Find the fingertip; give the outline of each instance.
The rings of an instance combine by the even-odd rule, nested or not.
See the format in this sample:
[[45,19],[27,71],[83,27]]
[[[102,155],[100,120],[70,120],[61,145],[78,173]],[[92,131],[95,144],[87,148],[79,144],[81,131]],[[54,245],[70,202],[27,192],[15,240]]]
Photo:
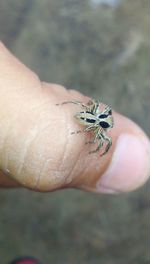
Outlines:
[[[92,151],[94,147],[93,144],[85,145],[86,140],[87,142],[87,137],[92,137],[92,132],[88,135],[89,134],[79,135],[75,137],[73,142],[71,139],[72,147],[72,151],[77,151],[82,154],[77,160],[76,164],[76,168],[71,175],[71,179],[69,186],[80,188],[90,191],[108,193],[115,193],[126,192],[131,191],[139,187],[145,183],[149,176],[150,172],[150,142],[148,138],[139,126],[129,119],[113,111],[114,123],[114,128],[109,132],[109,135],[112,139],[112,146],[106,155],[101,156],[101,150],[96,153],[89,154],[90,150]],[[70,114],[75,111],[74,107],[70,109]],[[83,145],[81,143],[84,139]],[[74,142],[75,144],[74,148],[73,146]],[[69,108],[69,104],[67,107]]]
[[[113,111],[114,123],[114,128],[111,130],[109,135],[112,137],[112,146],[107,154],[101,157],[99,153],[92,154],[91,157],[90,162],[87,162],[89,167],[89,174],[88,172],[84,178],[83,176],[80,183],[80,187],[85,190],[90,191],[101,193],[119,193],[131,191],[141,186],[146,182],[150,175],[150,141],[147,136],[139,126],[129,119]],[[92,177],[91,174],[91,166],[92,168]]]
[[150,144],[146,145],[142,142],[148,140],[145,138],[140,138],[134,135],[128,134],[121,134],[118,139],[116,145],[110,164],[106,172],[105,172],[97,183],[96,187],[99,192],[110,193],[116,193],[130,191],[135,189],[139,187],[145,183],[149,176],[150,171],[150,167],[149,163],[150,159]]

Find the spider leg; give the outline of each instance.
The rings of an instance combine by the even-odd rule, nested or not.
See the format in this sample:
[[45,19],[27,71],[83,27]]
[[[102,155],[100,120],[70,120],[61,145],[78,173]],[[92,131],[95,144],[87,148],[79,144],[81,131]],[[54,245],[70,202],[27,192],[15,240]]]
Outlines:
[[93,143],[97,143],[96,142],[99,138],[99,143],[97,148],[94,150],[89,152],[89,154],[94,153],[95,153],[100,150],[100,147],[101,149],[104,143],[104,139],[102,135],[102,131],[103,132],[101,128],[98,127],[95,131],[95,135],[94,138]]
[[92,140],[85,143],[86,144],[95,144],[97,140],[97,139],[99,136],[99,127],[95,129],[93,139]]
[[85,110],[90,112],[95,113],[98,111],[100,104],[101,104],[99,100],[94,100],[90,99],[87,104],[87,105],[79,101],[65,101],[59,104],[60,103],[56,104],[58,106],[60,105],[71,104],[69,103],[79,105],[83,108],[85,108]]
[[95,130],[94,129],[93,125],[91,125],[82,130],[78,130],[73,132],[71,132],[71,134],[75,134],[87,132],[91,130]]
[[110,137],[105,134],[103,134],[103,139],[104,137],[103,141],[106,140],[108,142],[106,146],[105,151],[100,155],[102,156],[106,154],[110,148],[112,144],[112,140],[111,137]]
[[96,99],[95,104],[94,112],[97,113],[100,111],[99,109],[101,105],[101,103],[98,99],[97,101]]
[[86,104],[90,107],[90,111],[93,113],[97,113],[98,109],[99,109],[100,105],[101,104],[99,100],[88,100],[90,101]]
[[106,105],[105,110],[104,109],[103,114],[107,114],[111,109],[108,105]]
[[89,106],[88,106],[85,104],[79,101],[65,101],[59,104],[56,104],[57,106],[60,105],[70,104],[74,104],[79,105],[87,110],[91,111],[90,110]]
[[89,154],[95,153],[99,151],[102,147],[104,143],[104,141],[102,137],[98,139],[100,139],[100,141],[98,147],[94,150],[89,152]]
[[95,128],[93,124],[89,126],[84,129],[84,132],[87,132],[91,130],[95,130],[96,128],[96,126]]

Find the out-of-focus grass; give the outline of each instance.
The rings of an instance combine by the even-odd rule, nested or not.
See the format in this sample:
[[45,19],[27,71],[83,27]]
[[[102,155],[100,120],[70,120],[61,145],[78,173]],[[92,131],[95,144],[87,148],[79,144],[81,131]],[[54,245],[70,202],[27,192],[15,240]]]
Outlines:
[[[10,49],[27,65],[37,72],[42,80],[59,83],[78,90],[93,97],[100,97],[104,101],[136,121],[149,133],[150,129],[150,66],[150,18],[149,14],[150,4],[149,0],[139,0],[135,1],[123,0],[115,7],[103,5],[92,5],[90,0],[55,0],[31,1],[7,0],[0,2],[0,30],[1,38]],[[114,197],[100,196],[79,191],[63,191],[50,194],[39,194],[24,190],[0,191],[1,218],[0,225],[0,253],[1,263],[5,263],[12,257],[22,254],[30,254],[40,258],[47,263],[90,263],[94,264],[101,263],[105,264],[150,263],[150,257],[149,248],[150,240],[149,184],[134,193]]]

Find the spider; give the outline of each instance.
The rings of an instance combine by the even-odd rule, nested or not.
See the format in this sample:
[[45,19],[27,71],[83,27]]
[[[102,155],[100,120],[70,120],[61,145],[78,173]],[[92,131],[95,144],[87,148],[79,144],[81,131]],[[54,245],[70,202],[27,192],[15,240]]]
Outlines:
[[60,104],[62,105],[72,103],[81,106],[82,110],[82,111],[76,113],[74,117],[75,117],[79,124],[80,124],[86,127],[82,130],[78,130],[74,132],[70,133],[72,134],[81,133],[91,131],[93,132],[93,137],[91,141],[85,143],[87,144],[96,143],[97,141],[99,142],[97,148],[94,150],[89,152],[90,154],[99,151],[103,146],[106,141],[107,141],[107,143],[104,152],[100,155],[102,156],[106,154],[110,148],[112,144],[112,139],[106,133],[109,129],[113,128],[114,124],[112,115],[112,111],[110,107],[106,105],[101,111],[100,108],[102,104],[99,100],[90,99],[87,104],[85,104],[79,101],[67,101]]

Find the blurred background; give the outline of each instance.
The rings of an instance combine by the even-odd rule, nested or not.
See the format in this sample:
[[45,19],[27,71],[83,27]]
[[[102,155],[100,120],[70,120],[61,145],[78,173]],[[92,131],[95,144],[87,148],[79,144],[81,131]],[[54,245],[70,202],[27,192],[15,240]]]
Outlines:
[[[136,121],[150,136],[150,0],[144,0],[23,0],[0,0],[0,38],[11,51],[24,63],[38,74],[42,80],[58,83],[80,91],[92,97],[99,97],[104,102]],[[150,201],[149,182],[142,188],[132,193],[115,196],[97,195],[75,190],[65,190],[52,193],[42,194],[26,190],[0,190],[0,263],[7,264],[12,258],[22,255],[31,255],[39,258],[46,264],[54,263],[59,264],[69,263],[74,264],[78,263],[103,264],[145,264],[150,263]]]

